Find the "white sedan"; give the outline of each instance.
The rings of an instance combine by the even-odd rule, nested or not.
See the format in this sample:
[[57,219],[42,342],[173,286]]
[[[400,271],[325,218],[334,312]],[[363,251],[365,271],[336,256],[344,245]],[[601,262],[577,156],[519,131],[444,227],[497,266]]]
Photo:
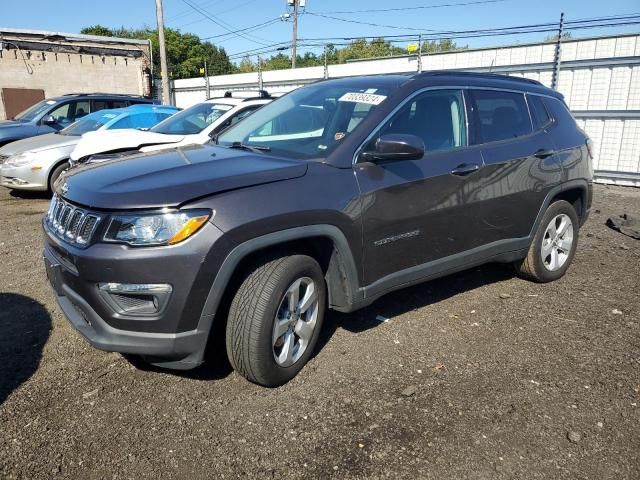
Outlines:
[[130,129],[126,130],[87,133],[77,145],[71,155],[71,162],[72,166],[82,163],[92,156],[100,154],[106,154],[136,151],[145,152],[196,144],[205,144],[215,135],[238,122],[243,118],[262,106],[273,100],[266,92],[262,91],[247,97],[234,97],[229,94],[224,97],[211,99],[192,106],[164,121],[147,131],[134,130]]

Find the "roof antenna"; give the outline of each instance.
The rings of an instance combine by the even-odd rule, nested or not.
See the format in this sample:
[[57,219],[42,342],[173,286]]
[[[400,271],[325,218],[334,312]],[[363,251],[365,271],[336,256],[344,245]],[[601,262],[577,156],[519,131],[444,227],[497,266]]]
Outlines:
[[489,73],[492,73],[492,69],[495,61],[495,56],[492,60],[491,64],[489,68]]

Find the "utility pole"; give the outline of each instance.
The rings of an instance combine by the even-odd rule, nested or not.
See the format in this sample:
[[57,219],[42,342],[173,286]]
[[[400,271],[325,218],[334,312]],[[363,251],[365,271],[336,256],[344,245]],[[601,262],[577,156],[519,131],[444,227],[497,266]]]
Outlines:
[[292,50],[292,69],[296,69],[297,47],[297,38],[298,16],[298,12],[299,4],[300,0],[293,0],[293,27]]
[[166,53],[166,49],[164,31],[163,8],[162,0],[156,0],[157,27],[158,29],[159,43],[161,67],[163,103],[167,105],[171,104],[171,96]]
[[422,36],[420,33],[418,43],[418,72],[422,74],[423,69],[422,60]]
[[561,58],[561,45],[563,33],[564,21],[564,14],[562,11],[560,18],[558,33],[555,49],[554,55],[553,70],[552,75],[551,88],[557,90],[558,85],[560,68]]
[[262,60],[260,56],[257,57],[258,79],[258,87],[261,92],[263,89],[263,85],[262,64]]
[[329,77],[328,64],[328,49],[326,43],[324,46],[324,54],[323,52],[324,60],[324,79],[328,79]]
[[210,97],[210,82],[208,72],[208,67],[207,62],[208,61],[204,60],[204,71],[205,77],[206,97],[207,101]]

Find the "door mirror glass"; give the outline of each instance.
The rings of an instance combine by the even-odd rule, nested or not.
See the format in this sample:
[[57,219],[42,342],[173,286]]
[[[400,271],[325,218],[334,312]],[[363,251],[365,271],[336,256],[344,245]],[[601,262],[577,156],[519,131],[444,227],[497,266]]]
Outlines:
[[423,141],[420,137],[410,134],[385,134],[377,139],[370,149],[363,151],[360,155],[361,160],[374,162],[379,161],[414,160],[421,159],[425,153],[425,146]]
[[53,125],[57,123],[57,122],[56,118],[52,115],[47,115],[43,117],[42,123],[46,125]]

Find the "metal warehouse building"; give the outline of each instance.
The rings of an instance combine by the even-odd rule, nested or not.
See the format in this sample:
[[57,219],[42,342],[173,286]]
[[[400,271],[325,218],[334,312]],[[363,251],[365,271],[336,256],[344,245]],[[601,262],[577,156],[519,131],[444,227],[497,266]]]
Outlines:
[[[640,35],[634,34],[562,41],[558,89],[564,96],[580,126],[584,128],[595,143],[595,159],[596,179],[601,182],[640,186]],[[538,43],[425,55],[421,57],[423,71],[442,69],[500,73],[531,78],[551,87],[555,43]],[[367,74],[413,72],[418,70],[418,58],[414,55],[352,62],[345,64],[305,68],[262,72],[263,87],[273,93],[289,91],[305,84],[322,79]],[[210,96],[220,96],[227,90],[255,89],[259,82],[259,73],[238,74],[210,77]],[[204,78],[176,80],[174,94],[178,107],[186,107],[206,98]]]

